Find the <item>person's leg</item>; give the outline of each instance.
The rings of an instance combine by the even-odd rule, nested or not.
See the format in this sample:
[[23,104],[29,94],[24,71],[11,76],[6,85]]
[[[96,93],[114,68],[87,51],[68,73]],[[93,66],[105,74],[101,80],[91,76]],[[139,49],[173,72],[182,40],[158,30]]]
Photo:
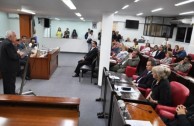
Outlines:
[[125,73],[125,68],[121,68],[116,71],[119,73]]
[[82,60],[78,61],[78,64],[74,72],[77,74],[75,75],[79,75],[80,72],[80,68],[84,65],[88,63],[85,61],[80,61]]
[[118,72],[117,71],[119,68],[120,70],[120,65],[117,64],[117,65],[112,66],[110,69],[110,71]]
[[4,95],[5,94],[15,94],[15,87],[16,77],[17,73],[16,72],[12,73],[10,73],[2,72],[3,82]]

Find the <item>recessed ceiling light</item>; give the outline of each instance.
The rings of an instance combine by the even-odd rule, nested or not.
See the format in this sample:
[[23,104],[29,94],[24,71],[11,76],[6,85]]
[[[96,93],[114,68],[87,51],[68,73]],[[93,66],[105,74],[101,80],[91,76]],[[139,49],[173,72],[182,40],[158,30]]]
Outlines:
[[179,14],[179,15],[183,15],[192,14],[194,13],[194,11],[190,11],[188,12],[184,12]]
[[159,9],[155,9],[150,12],[156,12],[164,9],[162,8],[157,8]]
[[133,2],[138,2],[140,0],[136,0]]
[[119,11],[115,11],[114,14],[117,14],[118,12]]
[[135,14],[138,16],[143,15],[143,13],[137,13],[139,14]]
[[36,14],[36,13],[30,10],[23,8],[22,7],[21,12],[29,13],[30,14],[34,14],[32,15]]
[[84,20],[84,18],[82,17],[79,19]]
[[188,0],[175,4],[175,6],[179,6],[193,2],[194,2],[194,0]]
[[83,16],[79,13],[74,13],[79,17]]
[[62,2],[64,2],[70,9],[75,10],[76,8],[72,1],[70,0],[62,0]]
[[125,5],[122,9],[125,9],[129,7],[129,5]]

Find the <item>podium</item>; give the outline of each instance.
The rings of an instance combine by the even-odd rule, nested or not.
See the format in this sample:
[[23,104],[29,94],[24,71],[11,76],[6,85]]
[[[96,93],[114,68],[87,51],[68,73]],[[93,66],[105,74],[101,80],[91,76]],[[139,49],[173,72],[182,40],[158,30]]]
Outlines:
[[53,50],[49,52],[48,52],[47,56],[43,57],[31,57],[30,60],[29,64],[30,66],[30,75],[31,79],[49,79],[58,66],[58,54],[60,50],[61,49],[55,49]]

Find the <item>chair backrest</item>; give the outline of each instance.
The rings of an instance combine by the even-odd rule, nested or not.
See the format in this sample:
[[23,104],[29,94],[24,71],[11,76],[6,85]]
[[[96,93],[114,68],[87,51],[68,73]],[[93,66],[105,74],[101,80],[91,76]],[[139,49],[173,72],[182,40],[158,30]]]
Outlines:
[[182,84],[178,82],[174,81],[173,81],[171,82],[170,83],[171,90],[172,100],[172,105],[175,106],[182,104],[184,104],[186,100],[189,95],[190,92],[189,89]]
[[176,59],[176,57],[172,57],[172,59],[171,63],[175,63]]
[[141,45],[140,47],[140,51],[146,46]]
[[189,56],[193,59],[191,60],[194,60],[194,54],[189,53],[188,56]]

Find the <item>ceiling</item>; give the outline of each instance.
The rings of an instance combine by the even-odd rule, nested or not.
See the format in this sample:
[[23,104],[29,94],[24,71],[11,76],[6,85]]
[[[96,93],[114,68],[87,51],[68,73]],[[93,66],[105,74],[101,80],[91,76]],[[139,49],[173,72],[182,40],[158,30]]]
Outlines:
[[[115,11],[119,11],[118,15],[127,15],[136,16],[137,13],[143,12],[145,14],[142,16],[178,16],[178,14],[183,12],[190,11],[194,11],[194,2],[189,4],[177,7],[173,5],[180,2],[184,0],[141,0],[135,4],[134,0],[72,0],[72,1],[78,9],[74,10],[70,10],[61,0],[0,0],[0,11],[12,13],[22,13],[16,10],[21,9],[22,6],[23,7],[35,11],[37,16],[41,17],[50,18],[63,18],[73,20],[81,20],[75,14],[75,12],[80,12],[86,21],[88,20],[91,21],[100,21],[103,13],[114,13]],[[160,7],[165,9],[161,11],[153,13],[150,11],[152,10]],[[123,10],[121,8],[128,3],[129,7],[127,9]],[[194,16],[194,14],[192,15],[189,16]]]

